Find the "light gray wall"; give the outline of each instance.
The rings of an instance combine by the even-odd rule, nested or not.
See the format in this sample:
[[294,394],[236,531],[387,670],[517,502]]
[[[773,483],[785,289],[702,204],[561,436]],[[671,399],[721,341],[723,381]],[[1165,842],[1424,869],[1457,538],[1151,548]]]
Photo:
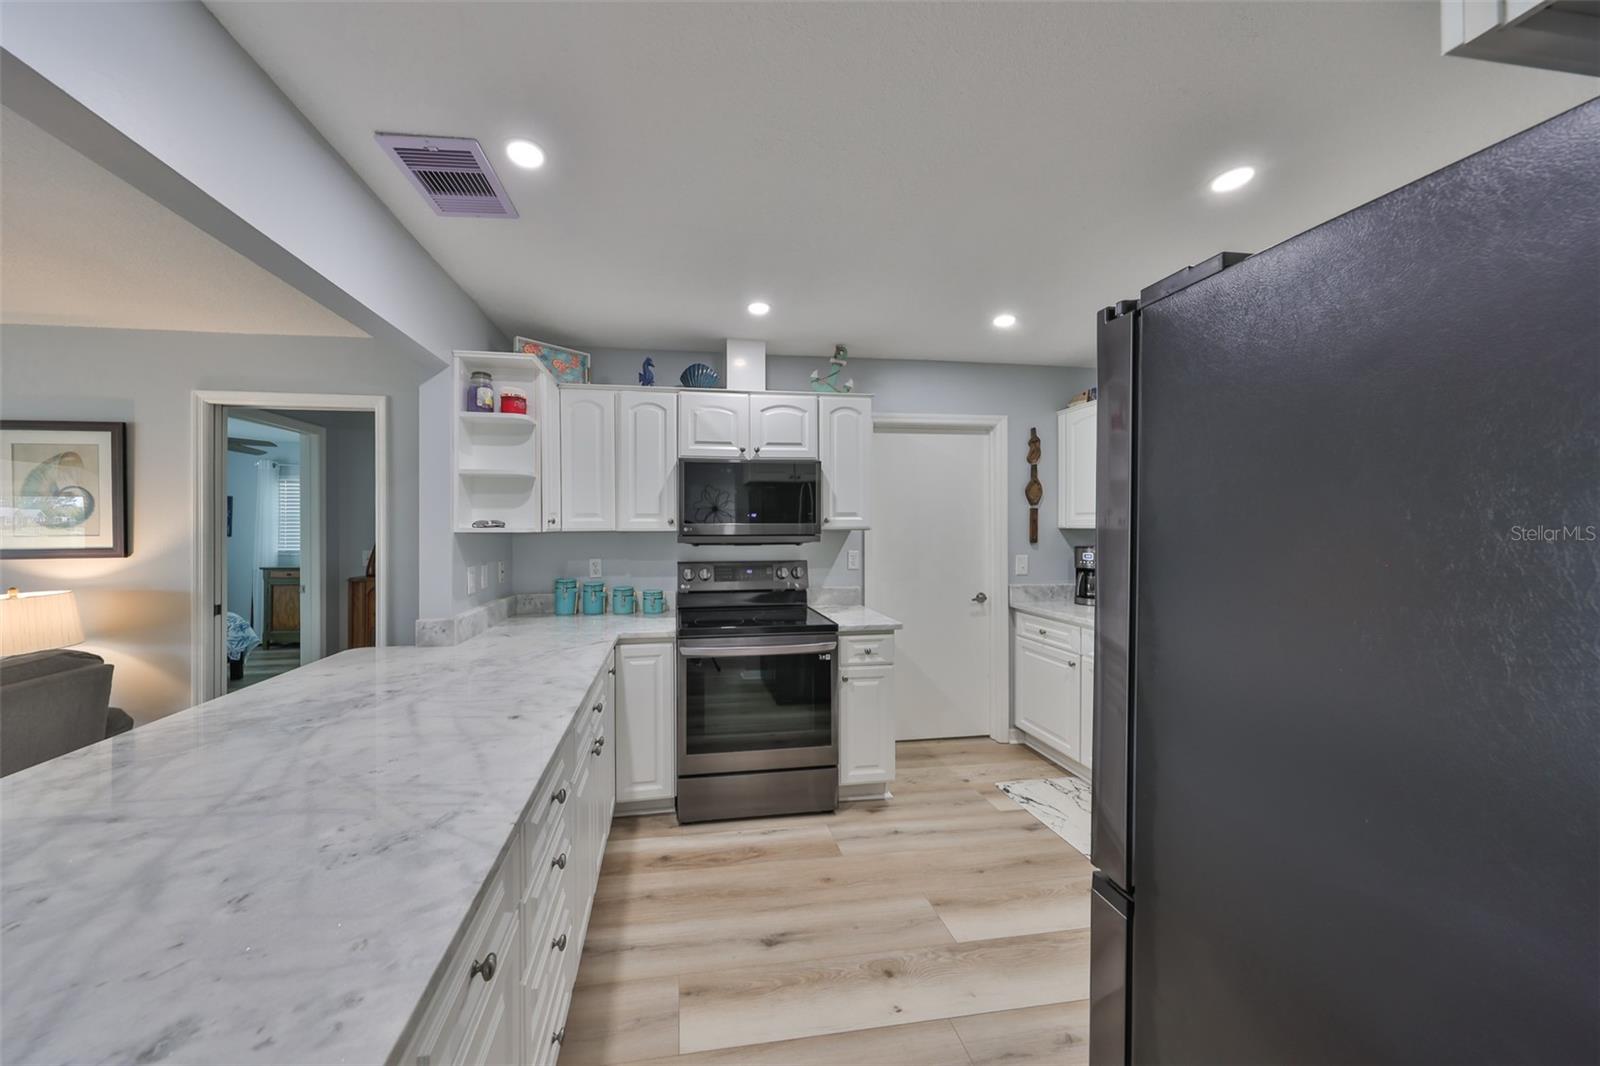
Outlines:
[[[1056,414],[1076,392],[1095,384],[1095,371],[1088,368],[852,358],[846,370],[856,392],[873,395],[875,413],[1004,414],[1008,419],[1008,550],[1005,573],[1012,575],[1014,555],[1027,554],[1030,574],[1009,580],[1033,583],[1065,582],[1074,579],[1072,545],[1093,542],[1089,531],[1064,532],[1057,528],[1055,486]],[[575,561],[605,554],[601,549],[586,554],[585,542],[610,551],[632,571],[671,576],[671,562],[695,552],[719,551],[723,558],[785,558],[734,549],[697,549],[678,545],[669,535],[635,534],[543,534],[514,536],[515,583],[518,591],[547,591],[556,576],[576,576]],[[692,362],[704,362],[723,372],[724,354],[612,350],[594,351],[590,378],[597,384],[636,384],[639,367],[646,354],[654,358],[657,384],[677,384],[678,373]],[[1027,542],[1028,508],[1023,492],[1029,475],[1025,460],[1028,432],[1034,426],[1040,435],[1043,455],[1039,473],[1046,492],[1040,507],[1039,544]],[[826,367],[827,359],[769,355],[767,365],[769,389],[810,390],[810,371]],[[813,567],[829,586],[860,586],[861,574],[844,570],[845,547],[823,548]]]
[[143,723],[189,705],[191,561],[191,391],[201,389],[377,394],[389,396],[389,480],[391,564],[388,615],[392,642],[410,643],[417,615],[418,389],[423,372],[407,354],[375,341],[16,326],[0,326],[0,414],[7,418],[120,421],[128,423],[132,550],[126,559],[0,561],[0,581],[26,589],[71,588],[77,591],[89,648],[115,665],[113,700]]

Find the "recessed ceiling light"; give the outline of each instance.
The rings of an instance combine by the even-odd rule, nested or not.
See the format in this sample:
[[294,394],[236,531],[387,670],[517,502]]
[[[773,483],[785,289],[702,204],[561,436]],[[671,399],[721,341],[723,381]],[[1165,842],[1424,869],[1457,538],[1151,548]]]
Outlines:
[[526,169],[537,169],[545,163],[545,155],[543,151],[536,143],[523,139],[516,139],[508,142],[506,146],[506,153],[511,162]]
[[769,313],[771,309],[769,304],[760,300],[749,303],[747,310],[752,316],[763,316]]
[[1010,313],[1002,313],[997,315],[993,318],[992,323],[996,328],[1007,329],[1014,327],[1017,321],[1016,316]]
[[1250,182],[1255,174],[1255,169],[1250,166],[1242,166],[1225,171],[1214,178],[1210,183],[1210,187],[1213,192],[1223,193],[1237,190]]

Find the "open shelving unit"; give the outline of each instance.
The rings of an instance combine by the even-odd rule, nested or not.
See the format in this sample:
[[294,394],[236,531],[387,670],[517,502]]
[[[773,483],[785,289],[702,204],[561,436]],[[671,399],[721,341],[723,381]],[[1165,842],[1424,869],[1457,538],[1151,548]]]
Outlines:
[[[458,353],[455,358],[455,423],[453,435],[454,525],[457,532],[538,532],[541,525],[541,490],[538,418],[533,406],[540,374],[547,373],[535,358],[512,353]],[[530,414],[470,411],[464,409],[470,375],[479,370],[491,373],[497,391],[507,385],[522,389],[529,396]],[[474,521],[500,521],[503,526],[475,527]]]

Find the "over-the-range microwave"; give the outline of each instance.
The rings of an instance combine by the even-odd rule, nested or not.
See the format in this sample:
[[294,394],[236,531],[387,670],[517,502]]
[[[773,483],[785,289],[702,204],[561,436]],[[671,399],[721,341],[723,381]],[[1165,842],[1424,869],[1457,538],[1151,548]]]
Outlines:
[[680,542],[697,544],[796,544],[820,539],[819,505],[820,463],[815,461],[683,459],[680,472]]

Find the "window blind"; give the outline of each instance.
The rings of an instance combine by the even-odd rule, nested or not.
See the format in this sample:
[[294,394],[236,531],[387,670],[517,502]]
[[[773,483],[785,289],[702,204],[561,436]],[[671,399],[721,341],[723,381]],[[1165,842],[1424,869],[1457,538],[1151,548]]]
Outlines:
[[281,473],[277,485],[278,519],[278,550],[282,553],[298,553],[301,549],[300,485],[298,473]]

